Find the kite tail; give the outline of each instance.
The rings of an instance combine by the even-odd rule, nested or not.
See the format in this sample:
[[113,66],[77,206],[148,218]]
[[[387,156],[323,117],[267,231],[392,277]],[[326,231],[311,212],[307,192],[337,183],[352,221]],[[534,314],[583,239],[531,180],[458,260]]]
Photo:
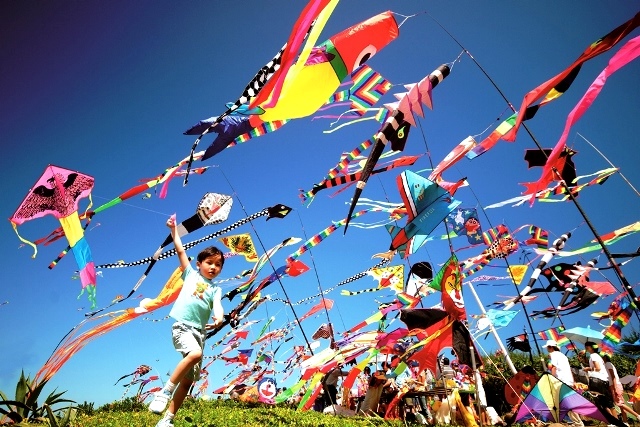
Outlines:
[[379,290],[382,288],[368,288],[370,289],[365,289],[357,291],[353,291],[343,290],[341,291],[341,295],[346,296],[351,296],[358,295],[363,293],[374,292]]
[[34,252],[31,257],[35,258],[37,254],[37,246],[32,242],[21,237],[18,232],[16,223],[11,222],[13,228],[16,234],[20,241],[32,247],[34,251]]
[[[43,381],[47,381],[74,355],[91,341],[144,314],[150,313],[158,308],[165,306],[175,301],[182,287],[182,269],[178,268],[172,274],[157,297],[153,299],[143,299],[138,307],[108,313],[84,320],[70,331],[57,346],[53,353],[34,377],[34,384]],[[77,336],[75,332],[87,322],[96,322],[100,320],[105,321]]]

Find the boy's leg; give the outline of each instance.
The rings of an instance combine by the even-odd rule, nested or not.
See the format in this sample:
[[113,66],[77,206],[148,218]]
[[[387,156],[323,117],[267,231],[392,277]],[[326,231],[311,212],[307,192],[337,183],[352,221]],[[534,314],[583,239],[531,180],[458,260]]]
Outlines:
[[[183,359],[179,362],[166,385],[161,391],[156,393],[154,399],[149,406],[149,410],[154,413],[161,414],[164,410],[169,400],[171,400],[175,387],[184,381],[193,382],[194,378],[194,367],[198,365],[202,358],[204,341],[203,333],[197,329],[179,322],[176,322],[172,327],[172,335],[175,349],[183,354]],[[175,414],[175,410],[170,412]],[[185,397],[183,396],[180,404]]]
[[168,411],[175,415],[181,406],[186,396],[188,395],[193,382],[192,380],[186,378],[181,381],[176,390],[170,403]]
[[194,350],[185,355],[182,360],[178,363],[169,380],[174,384],[182,383],[183,380],[188,373],[193,370],[193,368],[202,358],[202,351],[198,350]]

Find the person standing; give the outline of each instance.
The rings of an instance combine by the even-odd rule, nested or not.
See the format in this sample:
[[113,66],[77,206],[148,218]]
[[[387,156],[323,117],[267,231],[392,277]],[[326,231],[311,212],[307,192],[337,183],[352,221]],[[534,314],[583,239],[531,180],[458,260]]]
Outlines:
[[368,366],[366,366],[363,371],[356,377],[353,389],[353,396],[355,397],[356,403],[355,411],[358,413],[366,394],[369,384],[371,373],[371,368]]
[[[567,357],[559,350],[559,346],[555,340],[548,340],[542,348],[546,348],[549,354],[549,359],[548,369],[550,373],[564,383],[573,388],[575,383],[569,362]],[[567,414],[574,426],[584,426],[583,422],[578,414],[570,410]]]
[[589,380],[589,390],[599,393],[596,399],[600,405],[606,408],[612,416],[617,417],[614,407],[613,396],[609,387],[609,378],[602,357],[597,353],[598,346],[593,342],[587,341],[585,344],[585,349],[588,355],[588,360],[589,366],[582,369],[587,373]]
[[623,387],[618,375],[616,367],[612,364],[609,354],[604,354],[603,359],[605,368],[608,374],[610,391],[613,397],[614,404],[620,409],[622,420],[624,423],[628,425],[628,420],[627,413],[628,413],[640,420],[640,415],[631,408],[627,406],[623,396]]
[[337,385],[339,380],[341,376],[346,376],[350,372],[341,370],[342,366],[343,365],[339,364],[335,367],[326,374],[323,384],[325,393],[324,395],[325,399],[325,408],[336,404],[337,400]]

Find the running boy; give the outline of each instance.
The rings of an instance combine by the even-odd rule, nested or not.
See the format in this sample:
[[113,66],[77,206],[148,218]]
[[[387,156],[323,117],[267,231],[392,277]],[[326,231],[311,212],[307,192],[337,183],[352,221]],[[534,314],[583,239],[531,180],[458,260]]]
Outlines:
[[[183,286],[170,312],[170,316],[176,320],[172,328],[172,336],[175,349],[183,354],[183,358],[178,364],[162,390],[156,393],[149,407],[149,411],[161,415],[169,401],[171,402],[163,418],[157,423],[156,427],[173,427],[173,419],[194,382],[199,378],[204,346],[205,330],[216,327],[222,323],[224,314],[221,302],[221,289],[211,282],[221,272],[224,262],[223,252],[214,247],[208,247],[198,254],[196,264],[197,270],[191,266],[176,228],[176,219],[174,215],[166,222],[170,230],[182,270]],[[213,310],[213,324],[207,322]]]

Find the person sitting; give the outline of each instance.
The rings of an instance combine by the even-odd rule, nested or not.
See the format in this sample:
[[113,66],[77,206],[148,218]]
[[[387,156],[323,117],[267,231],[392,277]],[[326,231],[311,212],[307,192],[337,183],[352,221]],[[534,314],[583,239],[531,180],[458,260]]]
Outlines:
[[452,380],[455,378],[456,374],[455,370],[451,367],[450,362],[450,360],[446,357],[442,358],[441,379],[445,380]]

